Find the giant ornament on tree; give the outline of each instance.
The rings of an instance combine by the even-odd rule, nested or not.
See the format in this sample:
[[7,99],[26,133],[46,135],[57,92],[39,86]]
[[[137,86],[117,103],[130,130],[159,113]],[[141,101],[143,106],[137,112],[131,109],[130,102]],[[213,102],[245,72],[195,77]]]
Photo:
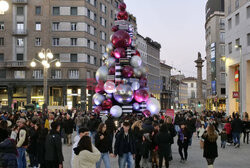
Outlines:
[[96,106],[103,104],[101,103],[105,100],[105,96],[99,93],[96,93],[95,95],[94,93],[93,100],[95,104],[96,105],[98,105]]
[[105,52],[104,54],[103,52],[102,59],[104,61],[109,58],[109,54]]
[[104,83],[103,82],[99,82],[96,86],[95,88],[95,92],[98,93],[104,93]]
[[107,110],[111,108],[112,106],[112,101],[109,99],[107,99],[103,101],[102,104],[102,108],[103,110]]
[[96,106],[94,110],[94,113],[99,114],[100,114],[101,110],[102,112],[102,107],[100,106]]
[[140,110],[140,106],[139,103],[135,102],[133,105],[133,109],[137,111]]
[[107,78],[109,71],[107,67],[106,66],[102,66],[97,70],[96,75],[96,80],[98,83],[100,82],[104,82],[108,79]]
[[110,67],[109,70],[109,75],[115,75],[115,67],[113,66],[114,67]]
[[120,3],[118,7],[121,11],[125,11],[126,9],[126,5],[123,1],[122,3]]
[[141,87],[146,87],[147,85],[147,78],[143,77],[141,77],[139,81]]
[[140,86],[139,82],[135,81],[131,84],[133,85],[131,86],[134,91],[138,90],[140,87]]
[[110,109],[110,113],[113,117],[118,118],[122,115],[122,108],[120,106],[116,105],[114,106]]
[[134,77],[139,78],[142,76],[142,73],[140,69],[138,68],[134,68]]
[[122,48],[129,47],[130,43],[131,45],[131,41],[132,41],[130,36],[126,31],[122,30],[119,30],[115,32],[112,37],[112,41],[113,45],[117,48]]
[[122,71],[122,75],[126,78],[128,78],[132,77],[133,73],[133,68],[130,66],[127,66],[123,67]]
[[134,97],[136,101],[142,103],[140,102],[144,102],[147,101],[149,96],[148,92],[144,89],[138,89],[140,90],[136,90],[134,94]]
[[133,67],[137,68],[141,66],[142,65],[142,61],[141,57],[137,56],[133,56],[130,61],[130,63]]
[[115,66],[115,58],[111,57],[109,57],[105,62],[106,66],[109,68]]
[[104,85],[104,89],[106,93],[114,93],[116,88],[115,83],[111,81],[107,81]]
[[151,112],[148,110],[144,110],[143,113],[143,115],[147,118],[151,116]]
[[128,13],[125,11],[120,11],[117,16],[117,19],[120,20],[128,20]]
[[157,114],[159,113],[161,109],[159,101],[155,98],[152,98],[152,97],[148,99],[146,103],[147,109],[148,110],[150,111],[152,115]]
[[113,51],[113,45],[114,44],[111,43],[107,44],[106,48],[106,52],[108,53],[112,53],[110,52]]
[[114,55],[117,59],[121,58],[125,58],[126,56],[126,52],[124,48],[116,48],[114,51],[113,55],[114,53]]
[[113,96],[115,100],[119,103],[123,104],[127,104],[131,102],[133,99],[133,91],[130,85],[124,84],[119,84],[116,88],[115,93],[113,93]]

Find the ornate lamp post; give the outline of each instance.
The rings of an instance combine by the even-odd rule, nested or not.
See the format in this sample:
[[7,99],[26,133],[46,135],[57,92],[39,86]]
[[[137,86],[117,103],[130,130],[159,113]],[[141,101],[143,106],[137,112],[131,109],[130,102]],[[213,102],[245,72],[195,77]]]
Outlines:
[[9,8],[9,6],[8,2],[7,2],[4,0],[0,0],[0,14],[4,14],[4,12],[6,12]]
[[53,55],[50,49],[42,49],[38,55],[40,59],[40,60],[34,58],[31,63],[30,62],[31,67],[36,67],[36,62],[40,63],[43,67],[44,68],[43,73],[43,79],[44,77],[43,84],[43,90],[44,102],[43,109],[44,111],[46,107],[47,109],[47,102],[48,104],[47,95],[47,80],[48,82],[47,75],[48,69],[49,69],[51,64],[54,62],[56,67],[60,67],[61,66],[61,62],[56,58],[57,59],[53,59]]

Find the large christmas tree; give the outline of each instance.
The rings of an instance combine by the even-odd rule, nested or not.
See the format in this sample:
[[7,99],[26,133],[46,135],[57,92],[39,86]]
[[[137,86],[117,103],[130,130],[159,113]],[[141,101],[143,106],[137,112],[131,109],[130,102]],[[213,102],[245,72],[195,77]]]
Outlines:
[[139,114],[143,114],[147,117],[159,113],[160,109],[160,105],[157,99],[149,96],[149,92],[147,86],[147,68],[143,64],[140,54],[136,49],[136,31],[133,25],[128,22],[128,14],[126,11],[126,4],[122,2],[119,6],[120,11],[117,16],[117,20],[115,22],[112,28],[113,34],[111,37],[111,43],[108,44],[106,48],[106,53],[104,53],[102,57],[104,65],[99,68],[96,73],[96,79],[98,83],[95,89],[95,95],[93,96],[94,108],[94,113],[109,113],[115,117],[120,117],[124,113],[130,113],[135,112]]

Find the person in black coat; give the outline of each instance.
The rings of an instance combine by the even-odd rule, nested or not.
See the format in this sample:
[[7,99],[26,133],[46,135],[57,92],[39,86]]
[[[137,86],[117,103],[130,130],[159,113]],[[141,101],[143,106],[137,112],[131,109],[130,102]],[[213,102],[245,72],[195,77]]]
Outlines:
[[64,121],[64,128],[67,139],[67,142],[69,146],[72,145],[72,135],[74,127],[74,122],[71,118],[69,114],[67,114],[66,119]]
[[240,147],[240,135],[242,132],[242,125],[243,127],[241,119],[240,120],[239,115],[240,114],[236,113],[235,118],[232,123],[232,130],[233,138],[235,146],[236,147]]
[[158,139],[156,141],[158,145],[159,162],[159,168],[162,168],[163,158],[165,158],[165,164],[166,168],[169,168],[169,162],[170,148],[171,140],[172,138],[170,134],[169,133],[168,128],[166,124],[163,124],[160,129],[160,131],[157,136],[156,138]]
[[60,126],[58,123],[54,122],[51,125],[52,130],[50,131],[49,135],[47,135],[45,143],[45,154],[46,168],[62,168],[63,163],[64,159],[62,151],[62,144],[60,134]]
[[106,131],[107,135],[109,138],[109,142],[112,147],[113,143],[113,139],[116,128],[113,118],[109,113],[108,118],[105,122],[107,128]]
[[48,129],[46,128],[41,128],[39,131],[38,135],[37,144],[37,153],[38,163],[40,164],[40,168],[46,168],[45,161],[45,144],[46,138],[48,134]]
[[125,168],[126,162],[128,166],[128,168],[132,168],[133,166],[133,159],[135,156],[136,149],[135,146],[135,141],[133,135],[130,130],[130,125],[128,122],[124,122],[123,124],[123,128],[120,129],[120,132],[117,133],[116,138],[114,150],[114,155],[117,156],[118,154],[119,158],[118,160],[119,164],[119,167],[121,168]]
[[165,123],[166,121],[166,125],[169,133],[170,133],[171,137],[170,146],[170,150],[169,161],[171,161],[173,159],[172,154],[172,150],[171,145],[174,144],[174,137],[175,137],[177,133],[173,124],[172,123],[172,118],[171,117],[167,117]]
[[[181,124],[181,128],[178,133],[178,138],[177,142],[178,146],[178,150],[181,157],[181,162],[183,162],[187,160],[188,156],[188,148],[189,144],[188,146],[191,136],[191,134],[188,129],[187,129],[185,124]],[[183,154],[183,149],[184,151],[184,157]]]
[[29,145],[27,151],[29,155],[30,161],[30,166],[33,167],[38,167],[38,163],[37,150],[37,143],[39,127],[38,126],[36,123],[36,121],[33,121],[31,124],[30,132],[30,136]]
[[212,168],[213,168],[213,165],[216,157],[217,159],[218,155],[218,151],[217,142],[218,136],[213,125],[209,125],[206,132],[202,135],[202,138],[204,142],[204,146],[203,157],[206,158],[208,166]]
[[245,118],[242,124],[244,125],[242,125],[243,129],[243,134],[244,134],[243,138],[243,142],[246,143],[246,141],[248,145],[249,143],[249,139],[250,125],[250,121],[249,123],[248,118]]
[[90,135],[92,143],[95,144],[95,137],[97,130],[98,127],[101,122],[97,117],[97,115],[93,113],[92,115],[91,113],[90,120],[88,122],[87,126],[90,131]]

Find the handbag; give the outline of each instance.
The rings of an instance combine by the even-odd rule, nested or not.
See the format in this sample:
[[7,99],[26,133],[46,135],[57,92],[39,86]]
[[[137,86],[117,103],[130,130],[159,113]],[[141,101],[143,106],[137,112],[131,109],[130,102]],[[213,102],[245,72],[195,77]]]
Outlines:
[[203,149],[204,149],[204,141],[202,140],[200,140],[200,148]]

